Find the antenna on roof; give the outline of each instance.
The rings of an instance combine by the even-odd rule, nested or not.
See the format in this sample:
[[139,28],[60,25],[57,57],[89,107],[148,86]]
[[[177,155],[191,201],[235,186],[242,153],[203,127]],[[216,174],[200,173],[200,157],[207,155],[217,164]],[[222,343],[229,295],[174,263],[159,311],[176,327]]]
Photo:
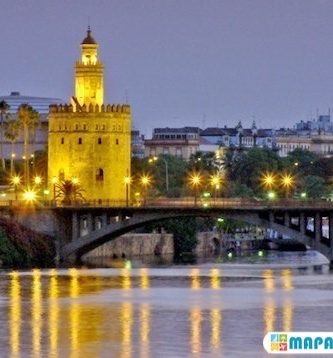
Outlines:
[[206,115],[207,114],[203,113],[202,125],[203,129],[205,128],[206,124]]

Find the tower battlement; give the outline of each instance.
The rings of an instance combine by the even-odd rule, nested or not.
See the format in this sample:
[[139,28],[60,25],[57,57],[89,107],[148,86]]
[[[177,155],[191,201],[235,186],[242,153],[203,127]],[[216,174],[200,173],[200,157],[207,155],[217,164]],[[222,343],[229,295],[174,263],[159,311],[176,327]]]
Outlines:
[[91,104],[87,106],[84,103],[84,105],[80,107],[75,111],[73,105],[63,104],[65,105],[51,105],[49,108],[49,112],[52,113],[70,113],[75,112],[98,113],[123,113],[130,114],[131,112],[131,108],[129,105],[121,104],[110,104],[104,105],[103,103],[100,107],[97,103],[96,105]]

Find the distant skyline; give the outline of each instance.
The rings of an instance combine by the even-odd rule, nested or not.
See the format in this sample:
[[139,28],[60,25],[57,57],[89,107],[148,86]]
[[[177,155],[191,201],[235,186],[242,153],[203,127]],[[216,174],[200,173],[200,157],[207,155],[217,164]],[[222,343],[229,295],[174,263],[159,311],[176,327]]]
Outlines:
[[132,118],[134,126],[150,137],[154,127],[177,126],[234,126],[241,120],[244,126],[250,126],[255,117],[258,127],[291,127],[298,121],[311,119],[317,112],[325,115],[333,104],[333,28],[332,24],[333,0],[152,0],[56,0],[12,0],[1,3],[1,49],[0,64],[1,70],[0,95],[6,95],[13,91],[18,91],[25,95],[30,95],[61,98],[68,102],[73,92],[74,63],[80,56],[80,43],[85,36],[89,20],[93,35],[100,46],[100,58],[105,66],[106,103],[125,103],[127,98],[132,107]]

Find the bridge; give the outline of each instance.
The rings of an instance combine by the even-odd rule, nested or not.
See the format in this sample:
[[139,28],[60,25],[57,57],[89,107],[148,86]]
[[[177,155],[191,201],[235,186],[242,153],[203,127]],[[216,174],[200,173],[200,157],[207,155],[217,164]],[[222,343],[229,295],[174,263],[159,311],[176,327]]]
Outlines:
[[[56,239],[58,256],[59,260],[65,262],[77,261],[83,255],[93,249],[123,234],[146,224],[157,222],[172,218],[187,217],[220,217],[237,220],[271,229],[295,239],[324,254],[328,259],[333,260],[333,203],[325,201],[298,201],[292,200],[270,201],[264,201],[240,199],[211,199],[195,203],[193,198],[183,199],[160,199],[146,200],[145,205],[139,204],[126,206],[126,203],[106,201],[102,202],[79,202],[64,206],[58,206],[53,202],[46,202],[26,207],[21,203],[14,202],[0,203],[3,213],[12,217],[28,228],[51,235]],[[325,223],[328,230],[323,230],[323,223]]]

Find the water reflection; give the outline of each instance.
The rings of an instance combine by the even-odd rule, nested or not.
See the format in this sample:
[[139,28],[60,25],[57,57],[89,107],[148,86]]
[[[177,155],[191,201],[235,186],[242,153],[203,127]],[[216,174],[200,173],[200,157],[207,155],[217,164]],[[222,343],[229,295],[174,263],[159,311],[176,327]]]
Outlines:
[[58,349],[58,345],[59,313],[59,307],[58,298],[59,294],[58,279],[57,273],[54,269],[50,271],[49,295],[49,332],[50,350],[49,354],[50,358],[54,358],[58,356],[57,347]]
[[222,327],[221,329],[222,319],[222,314],[220,309],[216,308],[215,308],[210,311],[211,331],[210,343],[214,353],[216,354],[219,352],[221,341],[221,333]]
[[121,356],[122,358],[126,358],[131,357],[132,345],[132,336],[133,314],[133,307],[131,303],[127,302],[121,304],[121,327],[122,343]]
[[71,347],[70,345],[71,353],[70,357],[73,358],[79,357],[79,339],[80,317],[80,306],[78,302],[77,303],[77,299],[80,293],[78,277],[78,270],[74,268],[69,270],[70,282],[70,288],[69,295],[71,299],[69,318],[70,316],[70,339]]
[[210,273],[211,279],[211,288],[214,289],[219,289],[220,287],[220,273],[218,269],[211,269]]
[[200,308],[201,307],[194,307],[190,309],[190,318],[191,330],[190,328],[191,334],[191,352],[195,354],[200,353],[201,351],[201,332],[202,312]]
[[200,289],[200,270],[197,268],[193,268],[190,273],[191,281],[191,287],[193,290],[197,290]]
[[[9,320],[8,328],[1,330],[0,342],[2,349],[0,356],[15,358],[24,357],[46,357],[50,358],[67,357],[77,358],[105,356],[127,358],[134,357],[149,358],[157,355],[183,358],[190,356],[234,356],[230,351],[231,343],[236,348],[241,339],[249,339],[246,344],[255,346],[267,331],[290,331],[300,326],[310,330],[310,323],[316,321],[323,325],[323,329],[328,330],[333,317],[325,304],[332,299],[330,277],[326,275],[326,286],[320,283],[320,290],[314,290],[313,286],[320,276],[316,275],[304,289],[304,275],[301,280],[291,269],[255,271],[251,278],[248,270],[242,275],[235,271],[229,274],[215,266],[206,266],[157,271],[153,268],[82,271],[78,269],[41,271],[37,270],[22,274],[15,272],[0,281],[0,291],[6,299],[0,301],[0,316]],[[244,327],[253,333],[253,337],[244,338]],[[309,317],[309,325],[304,321],[304,316]],[[323,309],[316,314],[311,311]],[[300,286],[307,292],[300,291]]]
[[13,272],[10,276],[11,279],[10,284],[10,293],[9,291],[10,299],[10,314],[9,318],[10,332],[10,337],[11,357],[14,358],[19,357],[20,353],[20,342],[21,320],[21,291],[19,274],[17,272]]
[[148,304],[144,304],[140,305],[140,334],[141,346],[141,350],[140,354],[141,358],[148,358],[149,356],[149,350],[150,328],[150,314],[151,314],[150,310],[150,305]]
[[33,272],[32,295],[32,323],[33,345],[33,353],[34,357],[40,357],[41,341],[42,317],[42,298],[41,279],[41,275],[40,270],[36,269]]

